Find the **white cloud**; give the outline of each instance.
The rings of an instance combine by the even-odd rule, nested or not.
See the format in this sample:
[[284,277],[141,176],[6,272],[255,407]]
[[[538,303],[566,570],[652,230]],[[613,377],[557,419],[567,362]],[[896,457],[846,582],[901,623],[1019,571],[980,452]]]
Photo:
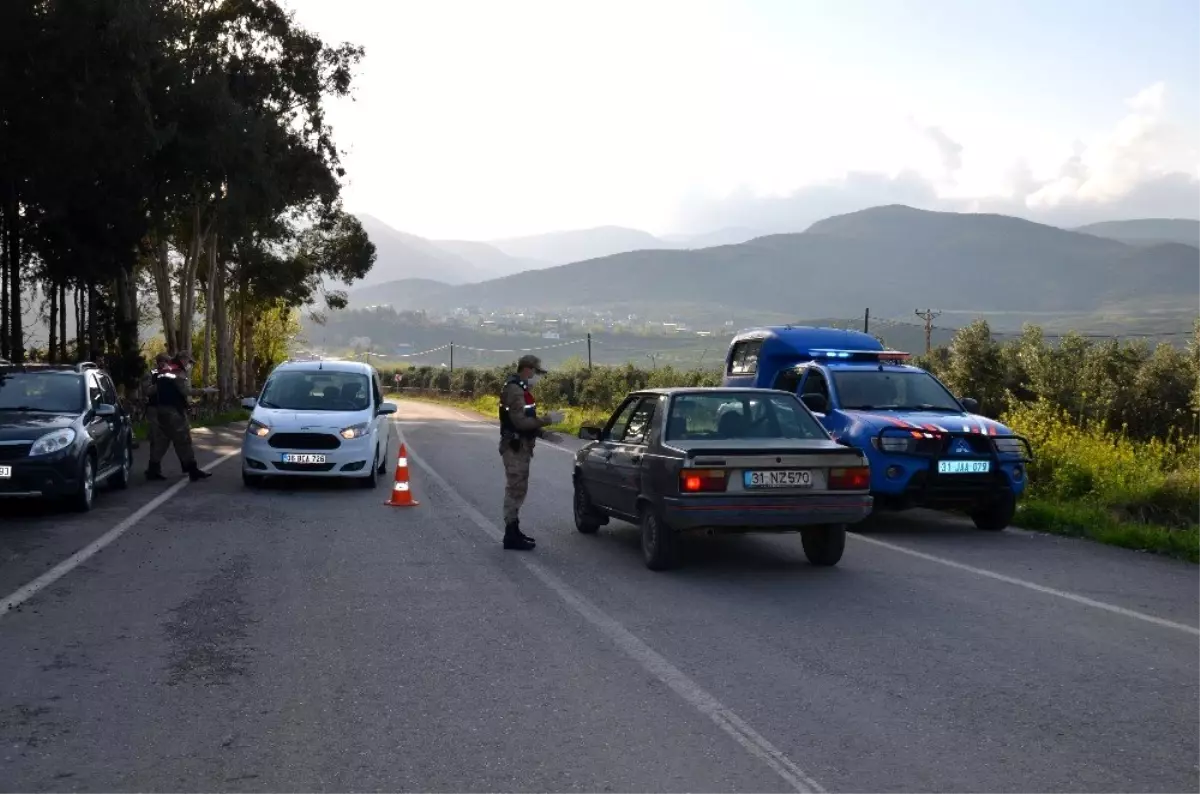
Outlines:
[[[927,209],[1011,214],[1069,227],[1099,220],[1139,217],[1200,217],[1200,171],[1194,134],[1170,120],[1166,84],[1155,83],[1128,100],[1128,112],[1107,131],[1089,140],[1075,140],[1066,146],[1047,140],[1034,152],[1009,151],[1009,160],[1001,159],[1002,140],[960,140],[938,124],[920,124],[910,115],[908,127],[923,136],[927,151],[937,154],[937,166],[918,156],[908,159],[913,167],[890,173],[855,170],[833,179],[800,187],[777,199],[744,190],[727,198],[691,196],[682,203],[678,221],[685,228],[697,231],[726,221],[769,231],[799,231],[823,217],[882,204],[902,203]],[[1062,151],[1055,162],[1052,152]]]

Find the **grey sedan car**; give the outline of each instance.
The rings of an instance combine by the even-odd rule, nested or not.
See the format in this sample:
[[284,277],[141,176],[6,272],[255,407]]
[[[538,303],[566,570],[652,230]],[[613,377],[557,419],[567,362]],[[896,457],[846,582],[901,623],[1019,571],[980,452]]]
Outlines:
[[591,535],[613,518],[640,525],[645,564],[654,571],[678,566],[681,536],[686,533],[800,532],[807,559],[815,565],[834,566],[843,555],[847,524],[861,521],[872,512],[868,463],[862,451],[835,442],[797,396],[783,391],[747,388],[676,388],[643,390],[629,394],[603,427],[583,427],[578,435],[589,443],[576,453],[574,469],[574,515],[578,531]]

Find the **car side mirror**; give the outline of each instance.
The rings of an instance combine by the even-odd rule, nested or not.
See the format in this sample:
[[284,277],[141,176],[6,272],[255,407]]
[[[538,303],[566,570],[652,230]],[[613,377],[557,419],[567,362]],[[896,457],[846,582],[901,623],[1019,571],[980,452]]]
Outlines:
[[973,398],[966,397],[961,399],[960,401],[965,410],[970,413],[978,413],[979,408],[979,404],[977,400]]
[[802,402],[814,413],[826,414],[828,407],[828,399],[823,395],[815,393],[807,393],[801,396]]
[[384,415],[389,415],[397,413],[399,407],[395,404],[390,402],[382,402],[377,409],[377,415],[381,416]]
[[600,428],[586,426],[580,428],[578,435],[579,438],[586,441],[596,441],[600,440],[602,433]]
[[117,414],[117,410],[116,406],[107,404],[97,404],[94,406],[95,416],[105,418],[114,416]]
[[250,411],[254,410],[257,404],[257,398],[253,397],[248,397],[241,400],[241,406],[245,409]]

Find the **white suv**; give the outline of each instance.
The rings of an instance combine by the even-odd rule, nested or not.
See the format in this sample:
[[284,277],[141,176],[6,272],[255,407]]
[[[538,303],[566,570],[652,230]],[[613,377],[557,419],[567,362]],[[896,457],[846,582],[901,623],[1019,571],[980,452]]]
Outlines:
[[374,488],[379,474],[386,473],[386,457],[390,435],[389,415],[396,412],[397,406],[383,401],[379,373],[370,365],[348,360],[288,361],[273,369],[258,398],[243,399],[242,405],[252,412],[242,446],[242,477],[247,486],[259,485],[266,476],[337,477],[358,479],[363,487]]

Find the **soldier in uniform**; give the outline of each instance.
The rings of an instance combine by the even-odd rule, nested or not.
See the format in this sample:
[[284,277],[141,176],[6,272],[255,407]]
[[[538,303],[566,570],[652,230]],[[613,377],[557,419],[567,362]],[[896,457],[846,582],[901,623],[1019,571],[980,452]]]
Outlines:
[[198,467],[195,459],[187,413],[190,390],[190,364],[195,362],[186,352],[169,360],[167,366],[152,373],[152,387],[156,402],[154,413],[158,432],[151,434],[151,449],[147,477],[151,479],[165,479],[161,473],[161,462],[169,447],[173,445],[182,467],[193,482],[212,476]]
[[505,524],[503,548],[515,550],[532,550],[537,543],[520,531],[519,512],[527,493],[530,468],[537,438],[557,440],[556,434],[546,432],[545,427],[563,422],[562,412],[553,411],[545,417],[537,416],[537,405],[530,389],[545,372],[536,356],[526,355],[519,360],[516,373],[507,380],[501,392],[499,411],[501,427],[500,453],[504,464],[506,483],[503,511]]

